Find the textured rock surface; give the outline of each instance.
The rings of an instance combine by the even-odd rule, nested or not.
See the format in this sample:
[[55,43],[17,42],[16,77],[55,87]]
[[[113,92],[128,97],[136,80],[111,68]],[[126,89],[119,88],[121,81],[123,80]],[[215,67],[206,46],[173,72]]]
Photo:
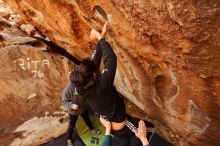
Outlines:
[[61,100],[60,98],[61,92],[66,83],[68,72],[73,68],[73,64],[67,59],[57,54],[53,54],[46,52],[47,46],[35,39],[30,37],[16,27],[10,24],[11,23],[2,17],[0,17],[0,90],[0,118],[1,116],[0,125],[0,145],[17,145],[37,145],[61,134],[64,133],[67,125],[65,121],[67,115],[61,107]]
[[139,0],[113,0],[109,1],[95,0],[70,0],[54,1],[50,0],[46,1],[40,0],[36,1],[30,0],[6,0],[13,10],[14,10],[42,32],[50,39],[54,41],[59,45],[65,48],[70,53],[79,59],[87,57],[92,53],[92,47],[88,35],[92,27],[100,28],[106,18],[110,18],[111,24],[111,30],[106,36],[112,45],[118,57],[118,67],[116,79],[116,84],[119,91],[126,97],[145,111],[151,118],[156,119],[170,128],[191,144],[198,145],[219,145],[220,129],[220,70],[219,66],[220,60],[220,30],[219,26],[220,20],[220,1],[214,0],[203,0],[197,1],[183,0],[151,0],[147,1]]

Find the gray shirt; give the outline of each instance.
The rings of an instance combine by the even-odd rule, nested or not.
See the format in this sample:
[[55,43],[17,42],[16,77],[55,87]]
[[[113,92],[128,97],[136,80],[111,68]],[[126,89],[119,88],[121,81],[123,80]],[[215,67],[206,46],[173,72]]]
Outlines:
[[[86,99],[77,93],[77,91],[75,85],[69,81],[68,82],[62,93],[62,100],[63,104],[70,114],[77,115],[82,113],[86,111],[87,107]],[[72,104],[77,104],[78,106],[78,110],[73,110],[71,107]]]

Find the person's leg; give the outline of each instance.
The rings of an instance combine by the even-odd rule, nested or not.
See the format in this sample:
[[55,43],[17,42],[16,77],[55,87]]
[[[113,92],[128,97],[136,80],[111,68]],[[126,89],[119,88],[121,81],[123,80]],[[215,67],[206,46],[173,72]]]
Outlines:
[[73,146],[87,146],[85,144],[80,137],[76,132],[77,131],[73,131],[73,136],[72,137],[73,143],[72,141]]
[[95,129],[94,128],[91,121],[89,117],[88,111],[87,110],[81,114],[82,117],[86,124],[89,128],[91,130]]
[[89,128],[92,133],[98,134],[102,133],[100,131],[94,128],[92,123],[89,117],[89,114],[87,110],[85,112],[81,114],[82,117],[86,124]]
[[67,137],[68,143],[69,143],[73,142],[71,140],[73,133],[74,129],[78,116],[79,115],[75,115],[69,114],[69,123],[67,131]]

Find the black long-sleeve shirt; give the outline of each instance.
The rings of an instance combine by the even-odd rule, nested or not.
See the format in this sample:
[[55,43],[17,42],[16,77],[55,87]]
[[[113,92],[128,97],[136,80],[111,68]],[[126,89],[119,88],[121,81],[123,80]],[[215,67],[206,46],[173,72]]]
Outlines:
[[96,81],[95,85],[93,87],[86,91],[85,95],[82,95],[87,97],[87,101],[93,111],[100,115],[105,117],[112,122],[120,122],[124,121],[126,117],[126,113],[124,100],[120,97],[113,83],[114,81],[116,71],[117,63],[117,58],[110,45],[103,37],[98,43],[95,51],[93,54],[91,59],[95,64],[98,68],[100,66],[101,58],[103,57],[104,64],[104,68],[101,74]]

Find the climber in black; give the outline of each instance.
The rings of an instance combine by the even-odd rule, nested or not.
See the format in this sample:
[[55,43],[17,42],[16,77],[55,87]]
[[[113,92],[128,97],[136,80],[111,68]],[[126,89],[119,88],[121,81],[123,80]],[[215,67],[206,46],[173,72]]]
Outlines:
[[78,94],[75,86],[74,83],[71,82],[71,75],[69,80],[68,83],[63,91],[62,96],[62,101],[65,107],[68,110],[69,114],[69,123],[67,131],[68,146],[73,146],[73,142],[71,140],[72,136],[75,137],[78,137],[78,135],[75,135],[73,136],[73,133],[76,134],[76,132],[74,130],[75,125],[79,114],[81,115],[87,126],[88,126],[92,133],[99,134],[100,134],[100,131],[94,128],[90,120],[89,115],[87,108],[87,104],[85,98],[79,95]]
[[[117,59],[115,54],[110,44],[103,37],[106,31],[107,23],[104,24],[101,35],[97,30],[92,29],[90,36],[91,40],[95,41],[97,43],[96,48],[90,60],[83,60],[77,67],[75,71],[71,75],[71,81],[75,84],[77,92],[81,95],[86,98],[87,102],[95,113],[99,116],[102,117],[111,122],[112,130],[112,134],[118,137],[125,138],[129,138],[134,137],[132,141],[136,141],[137,145],[142,145],[141,141],[137,138],[135,138],[134,130],[138,125],[139,120],[134,120],[134,118],[126,114],[125,104],[123,98],[119,96],[113,83],[115,76],[117,64]],[[104,68],[101,74],[98,72],[101,60],[103,57]],[[152,123],[147,123],[147,127],[153,127]]]

